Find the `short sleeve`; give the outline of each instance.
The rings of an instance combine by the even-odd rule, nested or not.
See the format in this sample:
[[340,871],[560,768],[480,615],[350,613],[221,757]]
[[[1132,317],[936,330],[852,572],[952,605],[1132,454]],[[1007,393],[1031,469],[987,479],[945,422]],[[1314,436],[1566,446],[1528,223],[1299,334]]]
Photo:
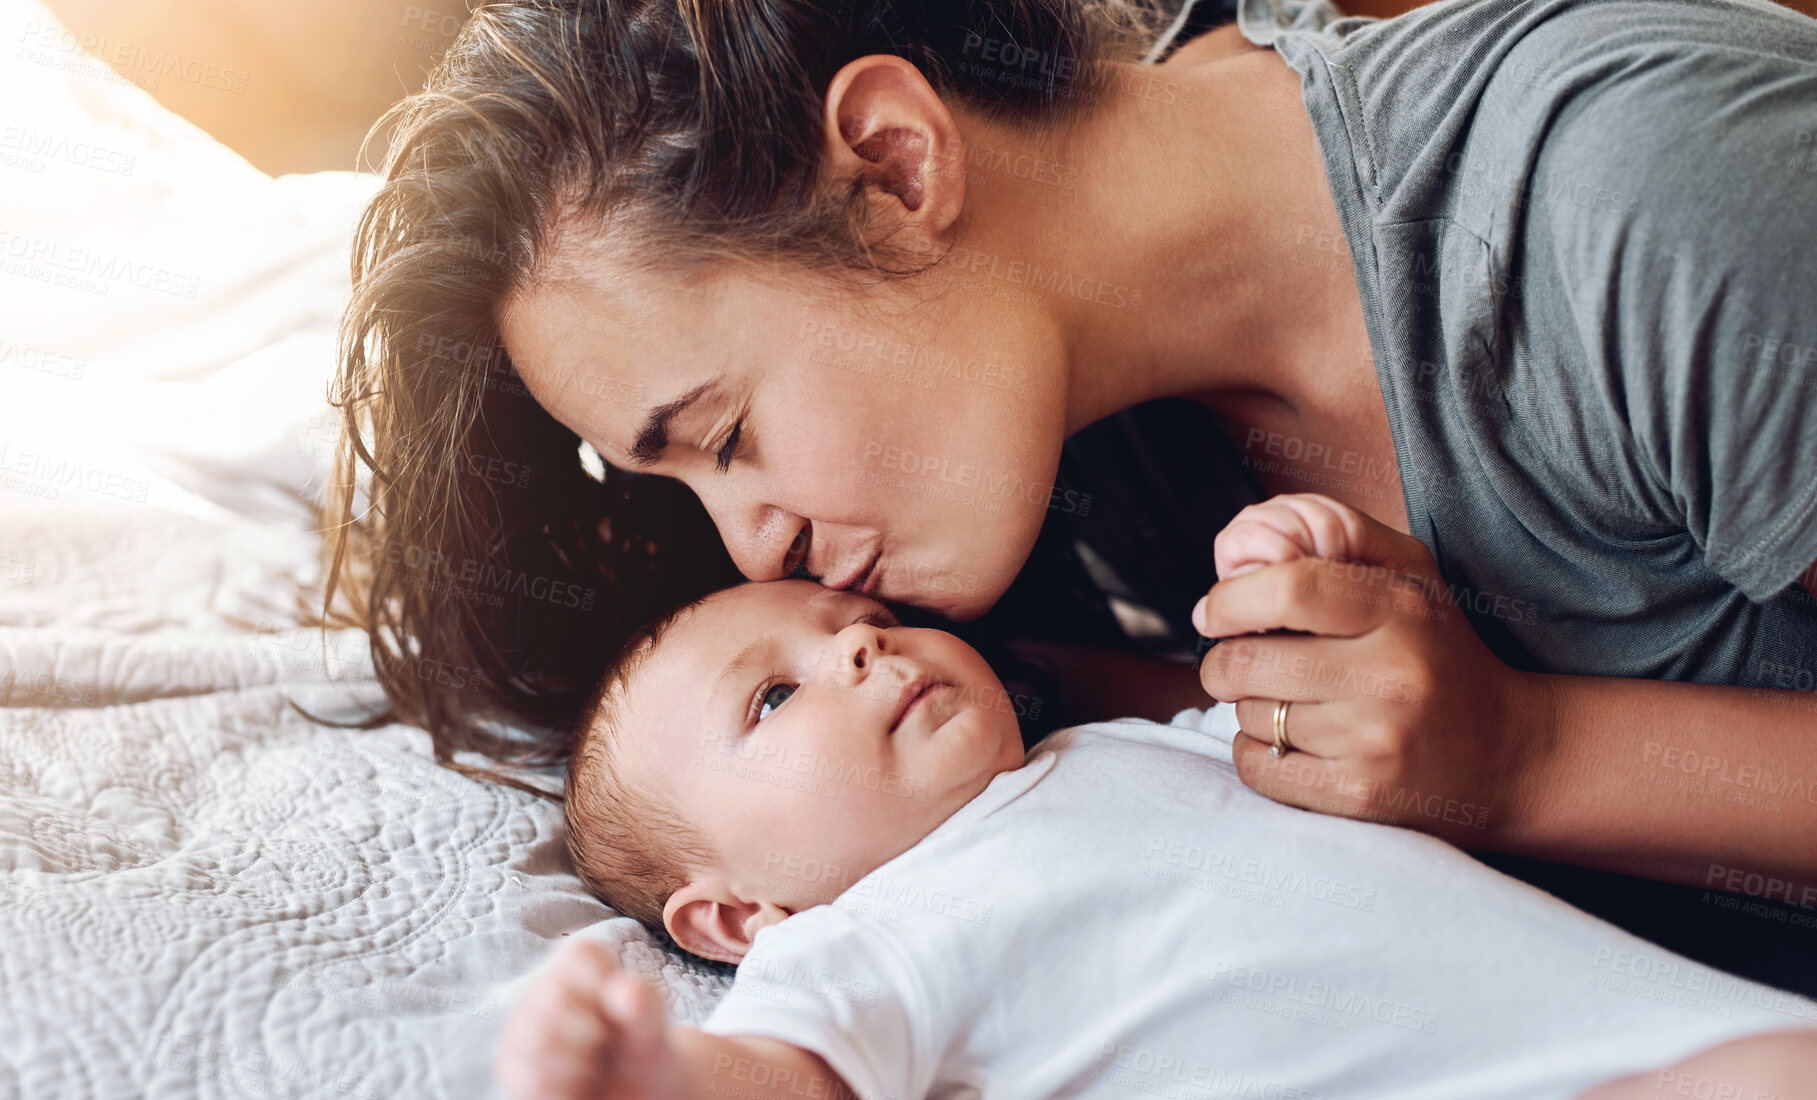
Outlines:
[[[1645,473],[1651,493],[1696,542],[1707,566],[1756,602],[1776,596],[1817,560],[1817,153],[1812,136],[1817,127],[1817,60],[1771,51],[1799,49],[1798,43],[1762,41],[1763,50],[1696,41],[1677,31],[1664,40],[1636,31],[1628,42],[1612,31],[1594,38],[1617,79],[1599,79],[1562,102],[1542,156],[1542,190],[1560,274],[1570,296],[1579,340],[1608,370],[1594,394],[1601,408],[1577,413],[1631,434],[1608,445],[1634,453],[1609,457]],[[1811,43],[1817,35],[1793,22],[1786,30]]]
[[1329,0],[1236,0],[1236,18],[1240,31],[1255,45],[1268,46],[1282,33],[1289,31],[1316,33],[1339,24],[1339,29],[1365,22],[1375,22],[1374,17],[1352,15],[1347,17]]
[[950,1027],[938,1021],[908,958],[894,938],[864,918],[834,907],[822,906],[795,915],[758,933],[752,950],[740,964],[733,985],[701,1027],[711,1034],[772,1038],[809,1051],[822,1058],[862,1100],[921,1100],[933,1086]]

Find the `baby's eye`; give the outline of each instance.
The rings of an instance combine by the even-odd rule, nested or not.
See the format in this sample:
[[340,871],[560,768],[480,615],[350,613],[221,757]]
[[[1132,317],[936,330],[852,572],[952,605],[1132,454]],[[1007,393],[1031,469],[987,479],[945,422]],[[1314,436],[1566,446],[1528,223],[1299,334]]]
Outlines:
[[760,721],[782,705],[796,690],[796,686],[785,683],[778,683],[765,690],[760,699],[760,706],[757,718]]

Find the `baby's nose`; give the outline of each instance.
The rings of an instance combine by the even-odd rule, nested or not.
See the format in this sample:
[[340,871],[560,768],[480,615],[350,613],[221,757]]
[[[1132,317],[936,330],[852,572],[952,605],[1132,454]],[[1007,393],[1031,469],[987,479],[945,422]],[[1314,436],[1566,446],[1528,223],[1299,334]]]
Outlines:
[[891,652],[891,644],[888,632],[872,624],[861,622],[853,624],[840,632],[836,640],[835,653],[844,673],[861,677],[867,675],[874,667],[878,656]]

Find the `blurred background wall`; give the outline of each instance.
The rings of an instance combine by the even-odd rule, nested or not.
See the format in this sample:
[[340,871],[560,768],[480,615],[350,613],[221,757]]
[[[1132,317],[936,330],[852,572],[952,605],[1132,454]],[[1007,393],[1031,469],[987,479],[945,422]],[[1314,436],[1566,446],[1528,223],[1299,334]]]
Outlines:
[[[363,137],[389,104],[420,86],[426,72],[453,41],[475,0],[46,0],[91,53],[270,174],[352,168]],[[1419,0],[1333,0],[1345,12],[1386,17],[1417,7]],[[1218,18],[1226,3],[1202,0],[1194,22]],[[1788,6],[1817,17],[1817,0],[1788,0]],[[68,42],[32,44],[35,49],[67,52]],[[382,157],[382,146],[368,154],[373,162]]]
[[[427,71],[452,42],[477,0],[192,0],[44,0],[89,52],[270,174],[354,168],[361,141],[375,121],[395,100],[419,88]],[[382,159],[383,148],[373,149],[371,161]]]

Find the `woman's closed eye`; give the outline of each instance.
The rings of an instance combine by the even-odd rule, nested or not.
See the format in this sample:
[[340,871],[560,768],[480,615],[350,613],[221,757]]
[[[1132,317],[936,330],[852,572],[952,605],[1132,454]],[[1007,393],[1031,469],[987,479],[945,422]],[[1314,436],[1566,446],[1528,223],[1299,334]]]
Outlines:
[[745,421],[741,419],[735,423],[724,441],[716,452],[716,469],[722,473],[727,472],[736,456],[744,434]]

